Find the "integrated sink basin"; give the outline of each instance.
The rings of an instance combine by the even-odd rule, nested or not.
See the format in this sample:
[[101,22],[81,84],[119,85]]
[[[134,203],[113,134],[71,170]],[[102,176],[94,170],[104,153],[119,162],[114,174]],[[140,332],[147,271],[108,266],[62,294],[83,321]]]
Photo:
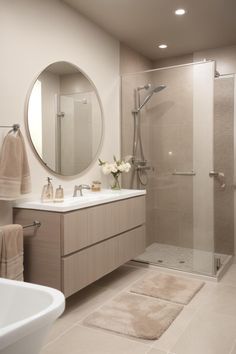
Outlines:
[[79,209],[93,206],[119,200],[130,198],[146,194],[146,190],[135,190],[125,189],[117,190],[103,189],[99,192],[83,191],[83,196],[72,197],[70,196],[65,197],[64,201],[59,203],[52,202],[48,203],[43,203],[39,200],[35,200],[15,203],[14,207],[18,208],[31,209],[43,210],[59,212],[66,212]]
[[0,278],[0,354],[38,354],[43,345],[44,339],[53,322],[61,315],[64,310],[65,304],[65,299],[63,294],[58,290],[51,288],[34,284]]

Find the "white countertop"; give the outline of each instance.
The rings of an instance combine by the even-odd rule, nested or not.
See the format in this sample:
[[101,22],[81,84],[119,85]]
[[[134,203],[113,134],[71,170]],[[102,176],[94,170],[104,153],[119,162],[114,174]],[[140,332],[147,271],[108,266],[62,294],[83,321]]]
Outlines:
[[53,202],[45,203],[41,203],[40,199],[36,200],[32,200],[21,202],[19,201],[14,203],[14,207],[17,208],[29,209],[47,211],[62,212],[62,213],[84,208],[91,207],[96,205],[103,204],[116,201],[134,197],[144,195],[146,194],[146,190],[137,190],[125,189],[117,190],[103,189],[99,192],[83,191],[83,196],[72,197],[65,196],[64,202],[57,203]]

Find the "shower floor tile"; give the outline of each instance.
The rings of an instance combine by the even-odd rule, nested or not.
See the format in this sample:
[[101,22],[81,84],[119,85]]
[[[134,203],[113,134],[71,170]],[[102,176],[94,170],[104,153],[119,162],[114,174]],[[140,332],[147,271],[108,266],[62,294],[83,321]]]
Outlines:
[[168,268],[176,269],[188,272],[192,272],[209,275],[215,275],[215,257],[220,258],[221,265],[228,259],[228,255],[220,254],[214,254],[211,252],[209,252],[198,250],[170,245],[158,243],[155,242],[146,248],[145,252],[136,258],[135,261],[146,262],[154,264]]

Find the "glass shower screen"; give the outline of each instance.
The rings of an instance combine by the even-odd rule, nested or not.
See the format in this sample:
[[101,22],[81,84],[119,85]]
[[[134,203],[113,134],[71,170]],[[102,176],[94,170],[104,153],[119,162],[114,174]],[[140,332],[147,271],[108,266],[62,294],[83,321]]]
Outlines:
[[137,257],[138,261],[157,264],[167,267],[204,274],[214,275],[216,271],[216,264],[214,248],[214,185],[215,177],[209,173],[214,170],[213,138],[214,116],[214,80],[215,62],[205,62],[159,69],[122,76],[122,156],[132,155],[132,143],[134,136],[134,116],[133,112],[137,106],[137,94],[142,103],[153,89],[161,85],[166,85],[165,89],[153,95],[144,106],[137,117],[145,161],[145,166],[149,169],[134,167],[132,173],[123,179],[123,186],[127,188],[147,188],[147,247],[145,253]]

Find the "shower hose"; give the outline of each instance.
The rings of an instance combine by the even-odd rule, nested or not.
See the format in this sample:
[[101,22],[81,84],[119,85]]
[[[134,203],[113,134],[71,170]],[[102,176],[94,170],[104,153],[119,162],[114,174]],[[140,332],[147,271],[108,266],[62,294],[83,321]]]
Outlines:
[[137,173],[138,179],[141,185],[146,186],[147,186],[148,182],[148,175],[146,170],[137,169]]

